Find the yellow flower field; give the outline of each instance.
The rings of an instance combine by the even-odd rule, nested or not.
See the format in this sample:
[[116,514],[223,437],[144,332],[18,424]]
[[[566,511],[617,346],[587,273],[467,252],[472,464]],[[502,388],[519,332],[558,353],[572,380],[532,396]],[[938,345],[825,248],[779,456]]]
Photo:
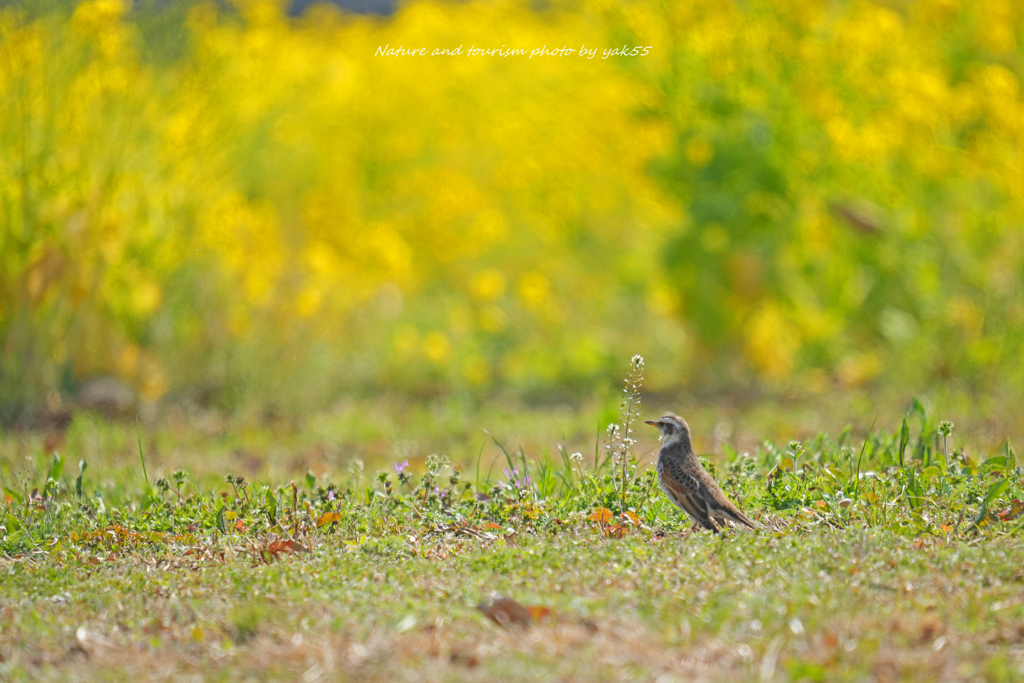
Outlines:
[[[1021,381],[1024,208],[1023,12],[1011,1],[922,0],[905,4],[617,0],[410,2],[389,18],[352,16],[324,6],[290,19],[279,3],[238,0],[230,13],[203,2],[190,7],[178,32],[161,35],[149,14],[123,0],[90,0],[62,10],[0,9],[0,413],[11,419],[56,401],[90,376],[113,374],[150,401],[200,391],[229,408],[268,405],[287,410],[323,407],[342,393],[385,389],[413,394],[510,392],[578,396],[639,352],[646,357],[650,390],[750,385],[811,391],[896,385],[915,391],[952,380],[966,387],[1013,387]],[[387,56],[382,46],[428,53]]]

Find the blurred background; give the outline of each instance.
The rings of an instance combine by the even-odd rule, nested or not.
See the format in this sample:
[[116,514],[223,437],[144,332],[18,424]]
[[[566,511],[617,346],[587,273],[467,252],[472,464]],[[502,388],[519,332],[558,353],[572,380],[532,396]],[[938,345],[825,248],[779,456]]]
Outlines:
[[[1000,439],[1019,426],[1024,346],[1024,98],[1024,11],[1012,0],[771,1],[551,0],[321,4],[259,1],[34,0],[0,4],[0,426],[45,426],[83,405],[157,418],[186,406],[295,425],[354,401],[391,400],[406,407],[441,398],[467,406],[613,404],[631,355],[644,355],[650,409],[774,404],[835,414],[839,421],[893,407],[892,427],[915,395],[992,425]],[[382,45],[435,48],[598,48],[595,58],[470,56],[380,57]],[[652,46],[648,56],[601,56],[604,48]]]

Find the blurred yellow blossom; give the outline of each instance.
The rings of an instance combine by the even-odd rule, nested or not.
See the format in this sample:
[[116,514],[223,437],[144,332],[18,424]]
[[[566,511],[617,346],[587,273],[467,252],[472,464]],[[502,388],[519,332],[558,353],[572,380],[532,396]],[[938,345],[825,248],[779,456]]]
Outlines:
[[482,302],[491,301],[499,297],[504,293],[506,286],[506,281],[504,275],[499,271],[495,269],[488,269],[475,275],[472,282],[472,292],[475,299]]
[[[1011,0],[923,0],[898,8],[868,2],[664,3],[651,0],[556,0],[540,13],[527,0],[408,3],[386,18],[358,17],[325,6],[293,19],[278,0],[237,0],[234,14],[213,2],[195,3],[181,22],[188,39],[173,44],[126,0],[85,0],[64,11],[0,9],[0,204],[0,337],[7,365],[0,379],[2,405],[19,405],[51,395],[60,376],[117,373],[149,400],[191,384],[222,390],[226,401],[292,382],[296,399],[318,405],[354,384],[522,389],[603,381],[621,358],[643,351],[663,390],[728,374],[716,371],[742,366],[770,383],[801,382],[817,393],[836,380],[852,387],[903,374],[921,379],[952,370],[978,381],[1009,380],[1022,321],[1017,274],[1024,268],[1021,55],[1024,15]],[[395,59],[373,56],[378,45],[499,46],[514,38],[518,45],[652,45],[645,57],[519,59],[482,57]],[[867,221],[835,206],[879,206]]]
[[536,309],[540,308],[549,302],[551,293],[548,278],[542,273],[538,271],[531,271],[522,275],[519,280],[518,287],[519,296],[528,307]]
[[451,345],[447,336],[440,332],[435,331],[428,334],[423,341],[423,351],[425,356],[431,361],[436,364],[443,364],[448,360],[451,353]]
[[799,347],[799,336],[787,320],[779,307],[773,304],[766,304],[755,313],[746,326],[745,352],[752,365],[768,377],[776,380],[786,377],[793,369],[795,362],[795,355]]

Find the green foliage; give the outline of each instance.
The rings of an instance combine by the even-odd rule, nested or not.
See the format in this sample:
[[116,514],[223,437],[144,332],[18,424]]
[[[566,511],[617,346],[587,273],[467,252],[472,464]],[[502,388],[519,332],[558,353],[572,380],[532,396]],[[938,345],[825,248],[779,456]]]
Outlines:
[[[530,458],[521,448],[514,456],[497,440],[497,457],[507,465],[498,474],[493,467],[474,482],[463,481],[463,470],[441,455],[428,456],[424,472],[414,475],[405,461],[367,482],[356,467],[347,483],[324,481],[307,472],[305,487],[252,484],[236,474],[224,477],[229,490],[202,490],[183,469],[157,481],[151,493],[108,483],[90,495],[82,486],[87,464],[83,459],[75,480],[63,473],[63,457],[58,455],[35,477],[42,485],[31,490],[26,479],[24,493],[5,485],[6,519],[0,549],[7,554],[50,548],[56,543],[71,542],[85,547],[105,543],[104,529],[121,528],[134,541],[163,546],[211,534],[241,541],[275,535],[300,539],[310,535],[337,534],[347,538],[388,533],[407,528],[473,534],[557,531],[582,524],[625,529],[670,531],[686,528],[686,521],[658,490],[653,466],[639,466],[629,452],[625,473],[615,451],[631,444],[619,442],[594,464],[588,465],[581,454],[558,449],[558,460],[542,453]],[[911,430],[905,417],[896,433],[872,432],[857,446],[845,435],[836,441],[823,434],[807,443],[792,441],[784,449],[767,440],[753,455],[725,449],[724,461],[705,461],[706,468],[735,502],[766,528],[779,527],[796,534],[822,525],[846,528],[881,528],[913,537],[928,534],[965,538],[978,533],[1017,533],[1022,529],[1017,500],[1024,496],[1022,473],[1008,442],[1002,452],[980,462],[960,451],[938,458],[940,430],[921,415],[920,428]]]

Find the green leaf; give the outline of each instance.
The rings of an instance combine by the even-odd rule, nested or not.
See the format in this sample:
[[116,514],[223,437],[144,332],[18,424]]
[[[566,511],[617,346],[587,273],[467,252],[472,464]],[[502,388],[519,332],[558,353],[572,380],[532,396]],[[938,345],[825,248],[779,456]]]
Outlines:
[[7,487],[2,487],[7,496],[20,504],[24,503],[24,499],[22,495],[18,492],[11,489]]
[[926,412],[925,408],[921,402],[917,397],[913,397],[912,411],[916,412],[919,416],[923,424],[927,419]]
[[1006,460],[1005,471],[1017,471],[1018,465],[1015,452],[1007,438],[1004,448],[1004,455]]
[[226,509],[223,505],[218,510],[216,517],[216,525],[221,532],[222,533],[227,534],[224,517]]
[[987,490],[978,515],[973,523],[973,527],[978,527],[983,526],[988,523],[988,511],[990,504],[1009,488],[1011,481],[1004,478],[990,485]]
[[942,476],[943,469],[937,465],[932,465],[925,467],[920,473],[920,479],[930,483],[934,482]]
[[920,510],[924,505],[924,491],[922,486],[915,473],[911,470],[906,488],[906,492],[909,505],[912,510]]
[[272,527],[277,525],[277,521],[276,517],[277,513],[277,501],[276,496],[272,491],[268,490],[265,495],[265,503],[264,510]]
[[305,476],[305,480],[308,488],[313,489],[316,483],[316,477],[308,468]]
[[1004,493],[1009,487],[1012,482],[1008,479],[1004,478],[990,485],[985,495],[984,502],[984,506],[986,507]]
[[1007,461],[1004,455],[997,455],[986,459],[982,464],[980,469],[986,473],[1001,472],[1005,472],[1007,468]]
[[910,513],[910,518],[912,522],[923,530],[927,530],[929,527],[928,521],[919,513],[915,511]]
[[47,478],[48,480],[57,481],[61,475],[64,467],[64,458],[59,453],[55,451],[53,461],[48,472]]
[[88,466],[87,460],[81,458],[79,465],[80,473],[76,479],[76,493],[79,500],[82,496],[82,484],[84,473]]
[[14,531],[19,531],[23,529],[21,522],[12,514],[8,513],[6,517],[6,524],[9,530]]

